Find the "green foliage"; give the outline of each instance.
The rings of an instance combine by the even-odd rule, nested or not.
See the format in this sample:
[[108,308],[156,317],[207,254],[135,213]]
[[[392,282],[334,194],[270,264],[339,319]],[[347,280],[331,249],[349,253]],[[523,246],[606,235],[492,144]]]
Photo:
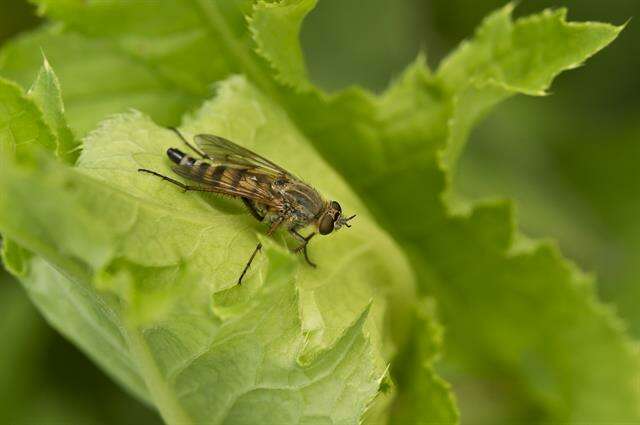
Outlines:
[[[550,244],[530,241],[518,233],[509,203],[453,204],[448,182],[472,125],[492,106],[516,93],[542,95],[558,72],[575,67],[616,38],[621,28],[595,23],[566,23],[564,11],[550,11],[513,21],[509,5],[486,18],[473,40],[460,47],[432,74],[421,55],[382,95],[375,95],[355,87],[329,96],[309,83],[298,37],[303,18],[315,5],[314,1],[249,2],[171,1],[161,10],[148,2],[40,0],[40,11],[58,23],[15,39],[0,54],[0,74],[32,88],[27,95],[11,81],[0,80],[0,119],[7,127],[0,135],[0,230],[6,241],[2,257],[50,323],[78,345],[129,392],[158,409],[168,423],[259,423],[457,422],[458,414],[451,388],[434,370],[445,335],[447,375],[457,384],[491,382],[505,420],[586,421],[634,421],[639,419],[638,358],[617,319],[596,300],[591,282]],[[274,159],[359,216],[353,228],[315,242],[310,251],[322,268],[312,270],[265,238],[266,252],[241,288],[233,284],[261,229],[234,202],[183,192],[153,177],[135,172],[140,167],[171,174],[163,152],[180,142],[161,125],[180,123],[184,134],[217,133]],[[60,84],[47,62],[37,71],[41,58],[40,45],[60,76]],[[83,138],[81,156],[75,161],[76,139],[68,128]],[[209,86],[218,81],[216,95],[194,111],[194,106],[210,97]]]
[[[434,321],[434,304],[432,300],[425,300],[417,306],[416,315],[411,333],[411,340],[407,342],[404,351],[397,359],[394,365],[394,371],[401,391],[393,407],[393,422],[398,423],[430,423],[437,417],[441,423],[457,423],[459,419],[458,412],[449,408],[453,403],[450,385],[434,372],[433,365],[438,359],[443,332],[442,327]],[[439,387],[439,391],[432,390]]]
[[53,130],[58,142],[55,154],[66,162],[74,163],[77,155],[73,151],[77,144],[64,116],[64,110],[59,83],[57,78],[49,64],[45,58],[43,67],[38,74],[34,83],[29,92],[30,96],[43,113],[44,120],[48,127]]
[[307,89],[311,87],[308,78],[301,47],[298,40],[302,22],[306,15],[316,6],[317,0],[310,0],[302,1],[294,0],[275,3],[259,1],[254,5],[253,13],[250,20],[250,26],[259,54],[269,61],[276,72],[276,78],[283,83],[299,89]]
[[22,35],[3,47],[0,56],[0,66],[3,76],[19,83],[26,88],[31,86],[42,64],[42,52],[46,53],[63,87],[63,97],[68,123],[78,135],[83,135],[96,126],[99,121],[113,113],[125,111],[131,108],[142,110],[164,125],[177,125],[182,113],[195,105],[203,94],[197,95],[165,78],[150,65],[134,59],[112,40],[88,38],[72,32],[60,32],[58,28],[45,27]]
[[520,93],[535,96],[544,96],[554,77],[562,70],[577,68],[586,59],[615,39],[623,28],[599,23],[566,23],[566,9],[548,10],[538,15],[520,19],[515,23],[511,20],[512,6],[508,5],[488,17],[478,29],[473,40],[464,44],[455,52],[443,60],[438,71],[443,80],[455,91],[459,106],[451,127],[451,138],[448,145],[446,163],[452,166],[460,154],[472,126],[489,109],[512,95]]
[[[153,400],[168,422],[222,421],[239,414],[236,410],[252,400],[274,414],[273,423],[284,417],[329,416],[335,421],[356,421],[374,396],[387,364],[381,353],[384,326],[385,298],[375,299],[377,293],[403,295],[412,279],[405,263],[389,238],[367,222],[365,209],[322,161],[306,169],[309,176],[322,176],[324,190],[362,213],[360,224],[368,236],[346,231],[334,239],[331,250],[318,251],[317,261],[332,268],[327,274],[304,268],[298,274],[293,288],[293,269],[271,269],[265,276],[257,271],[246,285],[219,292],[235,285],[235,280],[255,241],[255,230],[247,226],[247,216],[227,205],[210,205],[199,196],[186,195],[156,179],[135,172],[140,165],[170,172],[163,162],[163,152],[175,143],[175,135],[136,113],[108,120],[85,140],[83,153],[75,169],[63,167],[37,150],[24,150],[30,162],[22,167],[11,165],[2,170],[2,191],[7,195],[0,207],[4,233],[43,258],[34,260],[23,283],[48,320],[92,355],[113,376],[141,398]],[[298,154],[290,162],[283,156],[280,161],[294,170],[304,165],[312,153],[286,120],[286,116],[238,77],[221,86],[219,96],[183,127],[185,131],[222,133],[236,140],[255,136],[254,143],[276,140]],[[365,338],[363,313],[374,300]],[[360,389],[341,396],[345,384]],[[304,402],[327,397],[322,406]],[[277,292],[274,288],[281,279],[287,285]],[[230,368],[230,359],[246,359]],[[375,352],[369,341],[376,341]],[[55,270],[63,270],[68,279]]]
[[160,423],[160,418],[150,409],[134,401],[127,395],[118,390],[87,358],[59,336],[42,320],[18,283],[9,277],[8,273],[0,273],[0,306],[4,314],[0,330],[9,343],[4,345],[0,355],[0,368],[3,378],[0,382],[0,422],[5,423],[21,424],[28,423],[76,423],[89,424],[136,423],[153,424]]

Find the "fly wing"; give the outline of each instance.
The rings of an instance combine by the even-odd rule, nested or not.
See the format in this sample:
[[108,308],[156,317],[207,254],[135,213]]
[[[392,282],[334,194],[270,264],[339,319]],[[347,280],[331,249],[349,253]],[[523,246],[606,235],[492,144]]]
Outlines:
[[270,170],[276,174],[283,174],[291,177],[295,177],[286,170],[271,161],[256,153],[250,150],[240,146],[224,138],[218,136],[207,134],[199,134],[194,137],[196,143],[213,161],[223,163],[232,163],[258,167]]
[[[277,208],[282,207],[282,199],[271,192],[270,187],[274,177],[271,171],[253,166],[248,166],[229,161],[225,163],[207,163],[203,162],[195,166],[177,165],[172,168],[175,173],[187,179],[200,183],[201,190],[229,196],[250,199],[260,204]],[[245,178],[250,169],[252,178]]]

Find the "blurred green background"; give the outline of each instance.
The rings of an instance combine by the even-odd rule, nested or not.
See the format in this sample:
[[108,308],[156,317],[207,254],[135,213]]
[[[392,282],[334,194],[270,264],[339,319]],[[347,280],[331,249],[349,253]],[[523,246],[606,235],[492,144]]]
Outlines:
[[[516,97],[497,108],[473,133],[453,183],[457,194],[467,199],[506,197],[516,199],[522,231],[531,236],[556,238],[565,254],[585,270],[598,275],[601,298],[615,306],[635,337],[640,337],[640,310],[634,305],[640,296],[640,178],[640,72],[640,28],[633,19],[617,41],[589,61],[588,66],[561,75],[552,86],[552,95],[540,98]],[[302,37],[312,80],[330,91],[358,83],[378,92],[411,61],[419,50],[425,51],[433,68],[444,56],[473,31],[484,16],[506,2],[490,0],[321,0],[304,25]],[[31,423],[136,424],[160,422],[155,414],[125,394],[75,348],[48,327],[27,300],[19,286],[6,275],[0,275],[0,311],[4,312],[0,328],[6,342],[0,352],[0,423]],[[570,20],[597,20],[620,24],[640,14],[640,2],[632,0],[599,0],[551,1],[521,1],[515,14],[521,16],[549,7],[568,7]],[[22,0],[0,1],[0,37],[2,41],[39,24],[34,9]]]

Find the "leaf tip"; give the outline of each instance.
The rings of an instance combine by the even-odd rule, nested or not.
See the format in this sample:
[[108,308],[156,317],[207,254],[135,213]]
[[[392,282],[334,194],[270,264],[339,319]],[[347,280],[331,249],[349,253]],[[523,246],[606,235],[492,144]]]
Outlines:
[[628,25],[630,24],[633,19],[633,17],[629,17],[623,24],[616,26],[615,25],[616,34],[620,34],[623,30],[625,30]]
[[45,53],[44,49],[41,44],[41,46],[39,46],[39,48],[42,61],[42,67],[48,70],[52,69]]
[[520,5],[520,0],[516,0],[506,3],[501,10],[502,13],[506,15],[511,16],[516,8]]

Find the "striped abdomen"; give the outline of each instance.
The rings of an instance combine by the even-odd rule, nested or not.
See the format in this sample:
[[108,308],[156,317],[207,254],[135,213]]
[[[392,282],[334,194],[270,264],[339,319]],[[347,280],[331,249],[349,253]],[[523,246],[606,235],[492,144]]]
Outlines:
[[167,149],[168,158],[179,166],[173,169],[182,176],[191,180],[205,184],[218,192],[237,197],[244,197],[266,201],[268,197],[272,196],[270,176],[264,174],[253,168],[212,163],[208,161],[194,158],[175,148]]

